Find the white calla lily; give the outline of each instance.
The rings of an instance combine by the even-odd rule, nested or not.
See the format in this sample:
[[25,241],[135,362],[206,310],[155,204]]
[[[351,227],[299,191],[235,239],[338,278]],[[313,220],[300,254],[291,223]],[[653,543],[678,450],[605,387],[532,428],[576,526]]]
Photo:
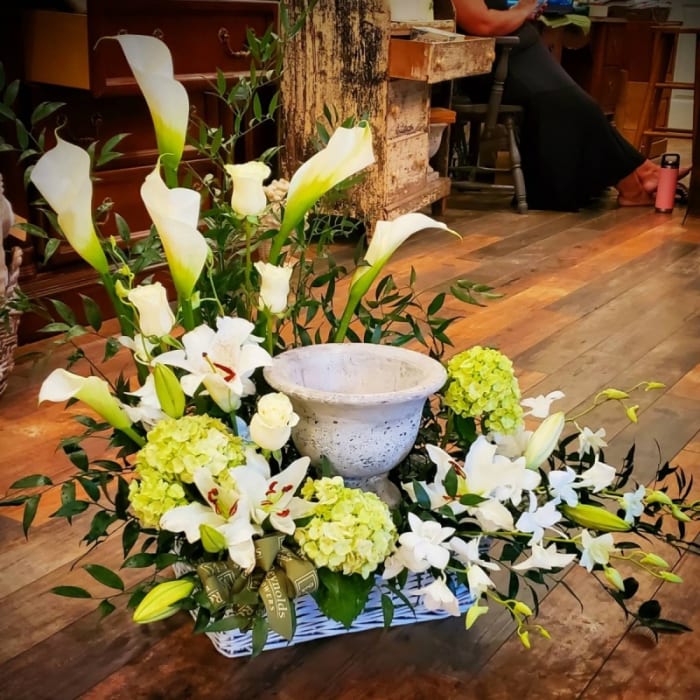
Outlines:
[[255,263],[255,267],[261,277],[260,300],[260,306],[266,308],[273,314],[280,314],[286,310],[290,288],[290,281],[293,270],[293,266],[287,264],[279,266],[259,261]]
[[562,412],[557,412],[547,417],[534,432],[529,441],[524,454],[526,465],[528,469],[538,469],[549,457],[557,445],[565,424],[565,414]]
[[71,246],[81,257],[101,274],[106,275],[109,270],[108,262],[94,227],[92,216],[92,182],[90,176],[90,158],[86,151],[62,139],[56,135],[57,145],[42,156],[31,171],[30,179],[56,213],[60,227]]
[[166,167],[175,170],[182,156],[185,141],[190,108],[188,95],[183,85],[174,79],[172,56],[166,44],[152,36],[129,34],[121,34],[111,38],[118,41],[148,106],[154,126],[159,151]]
[[141,446],[145,441],[132,428],[132,422],[118,400],[112,394],[108,383],[97,376],[83,377],[60,368],[54,370],[44,381],[41,386],[38,399],[39,403],[44,401],[61,402],[75,398],[85,403],[116,429],[128,435]]
[[152,284],[138,286],[130,290],[127,296],[128,300],[135,306],[138,313],[138,325],[143,336],[160,338],[169,334],[175,324],[176,320],[167,299],[167,290],[159,281]]
[[344,180],[374,163],[371,128],[367,122],[363,122],[352,128],[339,127],[331,136],[326,147],[307,160],[294,174],[290,180],[283,217],[279,232],[273,240],[269,259],[270,263],[276,263],[283,245],[288,235],[304,217],[307,211],[329,190]]
[[206,261],[209,251],[208,244],[197,228],[200,204],[200,195],[193,190],[182,188],[168,189],[160,176],[159,165],[146,177],[141,189],[141,197],[160,237],[177,292],[181,299],[189,299]]
[[225,164],[225,170],[232,179],[233,189],[231,200],[231,208],[242,217],[260,215],[267,206],[267,198],[263,186],[263,181],[271,175],[270,167],[261,161],[250,161],[242,164]]

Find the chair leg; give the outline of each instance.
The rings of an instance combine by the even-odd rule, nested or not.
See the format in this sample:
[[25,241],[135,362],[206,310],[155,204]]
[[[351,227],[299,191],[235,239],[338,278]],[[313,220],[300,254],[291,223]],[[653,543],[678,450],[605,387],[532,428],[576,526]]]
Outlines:
[[526,191],[524,178],[521,166],[521,158],[514,126],[514,121],[512,116],[507,116],[504,121],[508,136],[509,150],[511,162],[511,172],[513,180],[516,203],[517,209],[519,213],[524,214],[528,212],[528,207],[526,197]]

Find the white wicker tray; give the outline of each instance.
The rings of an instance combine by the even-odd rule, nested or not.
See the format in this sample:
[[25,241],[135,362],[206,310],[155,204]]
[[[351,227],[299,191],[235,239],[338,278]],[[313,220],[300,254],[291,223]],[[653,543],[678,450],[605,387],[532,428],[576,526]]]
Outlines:
[[[326,618],[319,610],[312,596],[307,595],[295,600],[297,621],[296,632],[292,641],[288,641],[271,631],[268,636],[264,651],[281,648],[326,637],[363,631],[384,626],[381,598],[382,591],[376,586],[372,591],[366,608],[348,630],[340,623]],[[435,612],[427,610],[421,603],[420,598],[410,592],[431,582],[432,578],[424,574],[420,579],[414,574],[409,574],[404,593],[414,606],[413,610],[399,598],[390,594],[395,607],[391,627],[437,620],[446,618],[450,615],[443,611]],[[251,632],[232,631],[206,633],[217,650],[223,655],[230,658],[252,655],[252,641]],[[468,589],[462,587],[457,594],[462,614],[474,603],[474,599]],[[187,569],[181,563],[173,566],[177,576],[185,573]]]

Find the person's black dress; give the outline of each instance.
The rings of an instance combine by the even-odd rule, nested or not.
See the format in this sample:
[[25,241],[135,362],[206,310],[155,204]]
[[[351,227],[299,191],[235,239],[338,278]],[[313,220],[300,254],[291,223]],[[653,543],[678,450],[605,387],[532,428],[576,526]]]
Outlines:
[[[521,105],[524,109],[523,122],[520,133],[522,164],[526,185],[528,206],[534,209],[577,210],[636,169],[645,159],[611,125],[596,102],[571,78],[551,55],[533,24],[528,22],[515,33],[520,37],[520,45],[512,51],[504,94],[504,103]],[[490,9],[507,9],[506,0],[485,0]]]

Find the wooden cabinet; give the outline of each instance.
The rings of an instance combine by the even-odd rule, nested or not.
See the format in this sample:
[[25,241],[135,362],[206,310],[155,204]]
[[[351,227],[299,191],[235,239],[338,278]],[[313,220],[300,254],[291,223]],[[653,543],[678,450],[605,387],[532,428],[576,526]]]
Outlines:
[[[60,124],[62,138],[85,147],[96,140],[102,143],[118,133],[128,134],[117,148],[124,155],[97,170],[93,198],[95,208],[108,198],[114,210],[127,220],[136,239],[147,234],[151,224],[140,197],[140,186],[157,161],[157,147],[150,114],[117,41],[99,41],[103,37],[125,33],[153,35],[166,42],[172,54],[175,76],[188,90],[192,115],[201,117],[209,126],[230,128],[233,119],[210,92],[219,67],[229,79],[248,73],[250,57],[244,46],[247,28],[260,35],[277,22],[279,3],[272,0],[89,0],[86,14],[31,9],[21,14],[22,40],[16,51],[22,59],[17,71],[25,83],[22,89],[24,119],[38,103],[48,100],[66,103],[47,126],[48,139],[53,139],[53,130]],[[39,241],[27,247],[21,281],[22,289],[35,299],[58,298],[80,309],[79,293],[100,297],[93,272],[66,246],[62,246],[46,266],[42,265],[42,249]],[[254,132],[240,143],[239,159],[252,159],[277,142],[274,124],[266,130]],[[212,167],[208,160],[198,159],[193,147],[186,147],[182,160],[202,174]],[[26,315],[21,324],[21,340],[31,339],[44,322]],[[11,200],[18,212],[30,218],[35,215],[21,199],[22,191],[21,183],[13,188]],[[100,223],[103,235],[116,234],[115,218],[111,215]]]
[[[420,209],[429,204],[442,204],[450,191],[450,181],[447,177],[447,138],[443,137],[443,146],[429,163],[428,142],[430,106],[449,106],[450,79],[489,72],[494,58],[494,39],[470,37],[454,41],[434,41],[411,37],[413,28],[410,24],[391,21],[388,1],[382,0],[324,0],[317,4],[300,34],[287,51],[282,86],[282,101],[285,125],[283,163],[286,174],[291,174],[316,151],[313,144],[318,122],[324,122],[325,111],[337,115],[339,123],[348,117],[369,118],[372,127],[376,163],[366,173],[363,182],[354,188],[344,209],[346,214],[360,216],[372,222]],[[427,24],[432,28],[454,32],[456,27],[452,2],[436,0],[434,4],[435,21]],[[301,0],[289,0],[291,17],[297,16],[305,3]]]

